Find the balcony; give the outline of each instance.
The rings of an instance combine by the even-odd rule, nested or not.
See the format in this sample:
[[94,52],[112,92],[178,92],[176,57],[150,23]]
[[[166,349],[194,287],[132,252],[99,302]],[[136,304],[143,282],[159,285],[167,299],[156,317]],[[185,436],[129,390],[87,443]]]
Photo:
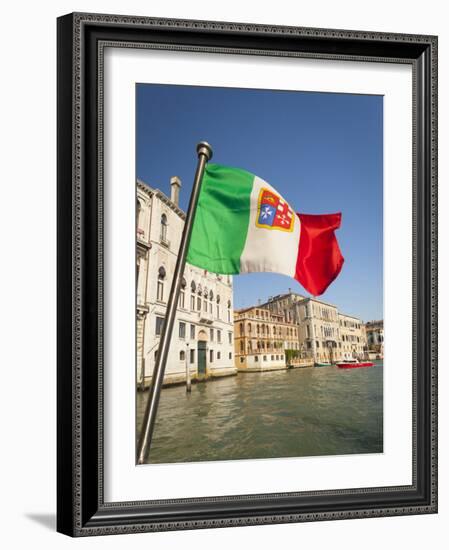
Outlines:
[[144,249],[150,249],[152,244],[148,242],[145,237],[145,232],[143,229],[137,228],[136,232],[137,244],[141,246]]
[[170,242],[166,237],[162,236],[160,238],[160,244],[165,247],[169,249],[170,247]]
[[203,311],[199,312],[197,312],[199,316],[199,322],[205,324],[211,325],[214,321],[214,319],[213,314],[208,313]]

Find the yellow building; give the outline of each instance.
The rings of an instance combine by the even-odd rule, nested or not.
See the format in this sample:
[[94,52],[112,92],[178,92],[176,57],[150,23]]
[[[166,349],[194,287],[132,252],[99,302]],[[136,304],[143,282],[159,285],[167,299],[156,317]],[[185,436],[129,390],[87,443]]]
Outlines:
[[299,353],[298,328],[294,323],[285,321],[283,315],[271,313],[268,309],[255,306],[234,312],[234,349],[235,365],[238,370],[244,372],[253,372],[284,369],[288,366],[299,366]]

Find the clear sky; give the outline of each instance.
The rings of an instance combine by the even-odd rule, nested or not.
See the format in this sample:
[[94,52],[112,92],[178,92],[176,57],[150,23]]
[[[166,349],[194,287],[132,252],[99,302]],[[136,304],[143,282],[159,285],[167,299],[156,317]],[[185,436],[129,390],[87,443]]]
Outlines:
[[[295,211],[310,214],[342,212],[342,226],[336,233],[345,262],[341,273],[320,298],[337,306],[343,312],[368,320],[383,318],[383,102],[382,96],[163,85],[138,84],[136,93],[137,141],[136,176],[170,196],[170,177],[176,175],[182,179],[180,206],[186,210],[197,162],[196,143],[202,140],[209,141],[214,151],[212,162],[242,168],[264,179],[283,195]],[[246,307],[290,289],[307,296],[307,292],[293,279],[282,275],[259,273],[234,276],[234,308]]]

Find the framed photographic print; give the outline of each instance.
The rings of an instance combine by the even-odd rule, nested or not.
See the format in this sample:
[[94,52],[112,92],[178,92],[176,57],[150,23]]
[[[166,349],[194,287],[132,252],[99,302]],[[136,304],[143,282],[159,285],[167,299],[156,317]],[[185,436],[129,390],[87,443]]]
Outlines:
[[77,536],[429,513],[437,512],[437,205],[437,37],[78,13],[58,18],[58,532]]

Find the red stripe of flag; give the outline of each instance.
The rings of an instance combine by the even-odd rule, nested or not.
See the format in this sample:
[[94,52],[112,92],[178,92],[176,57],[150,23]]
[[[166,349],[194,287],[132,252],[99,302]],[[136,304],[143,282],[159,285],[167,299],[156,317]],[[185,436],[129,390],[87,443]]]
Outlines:
[[339,274],[344,262],[334,231],[340,227],[341,219],[341,213],[321,215],[297,214],[301,223],[300,241],[296,267],[295,279],[309,292],[315,296],[321,295]]

